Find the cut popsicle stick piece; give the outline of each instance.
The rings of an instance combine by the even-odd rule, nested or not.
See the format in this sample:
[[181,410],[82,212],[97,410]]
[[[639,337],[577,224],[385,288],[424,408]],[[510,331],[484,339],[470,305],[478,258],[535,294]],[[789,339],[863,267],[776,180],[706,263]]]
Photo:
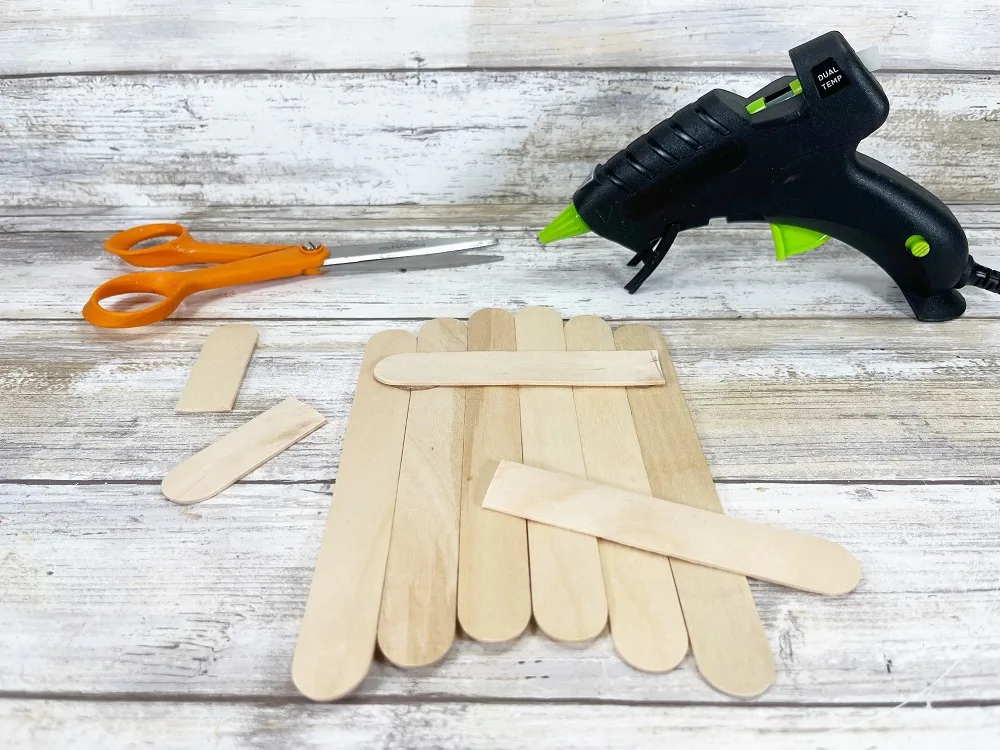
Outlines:
[[[695,662],[703,678],[715,688],[729,695],[746,698],[760,695],[773,683],[775,671],[773,655],[746,577],[674,559],[671,563]],[[628,396],[652,493],[656,497],[670,497],[681,503],[717,513],[723,512],[712,476],[662,336],[652,327],[631,325],[614,331],[618,349],[657,349],[667,384],[659,387],[627,389]]]
[[390,356],[377,364],[374,377],[383,383],[399,387],[473,386],[540,386],[609,387],[662,385],[664,381],[656,352],[620,351],[475,351],[422,353]]
[[[650,672],[662,672],[675,668],[687,653],[688,639],[669,558],[599,538],[598,543],[608,605],[611,635],[616,649],[622,658],[633,667]],[[587,476],[590,481],[646,495],[651,493],[625,388],[578,388],[573,391]],[[566,346],[571,350],[614,350],[615,344],[610,326],[599,317],[581,316],[569,320],[565,326]]]
[[[474,387],[466,389],[464,459],[458,585],[458,619],[464,631],[473,639],[486,642],[504,642],[516,638],[526,629],[531,617],[531,602],[526,522],[520,518],[482,510],[482,500],[500,460],[518,461],[522,458],[519,395],[516,387]],[[467,337],[469,350],[514,350],[516,345],[514,316],[505,310],[483,309],[469,317]]]
[[809,592],[830,595],[846,594],[856,587],[862,574],[858,561],[843,547],[824,539],[727,516],[589,482],[562,474],[506,461],[500,464],[483,502],[484,508],[509,513],[535,522],[615,541],[621,544]]
[[[457,388],[435,388],[411,393],[378,628],[378,646],[388,660],[400,667],[419,667],[435,663],[448,652],[455,635],[464,428],[465,390]],[[466,325],[456,320],[438,319],[427,322],[419,331],[417,351],[463,351],[466,347]]]
[[324,424],[327,419],[307,405],[293,398],[288,398],[172,468],[163,479],[161,487],[163,494],[171,501],[184,505],[198,503],[214,496]]
[[352,409],[346,431],[335,487],[293,659],[292,678],[300,693],[313,700],[329,702],[353,690],[367,674],[373,658],[410,393],[377,383],[372,374],[376,361],[390,354],[415,350],[416,338],[406,331],[382,331],[371,338],[366,347]]
[[208,336],[175,407],[176,413],[224,412],[232,410],[245,373],[258,340],[258,332],[254,326],[247,324],[232,324],[216,328]]
[[[596,538],[529,521],[528,532],[532,605],[536,623],[545,634],[556,640],[576,642],[594,638],[602,632],[607,621],[607,604]],[[560,387],[523,387],[520,391],[520,412],[523,461],[528,464],[581,477],[586,476],[572,389]],[[524,308],[514,315],[518,350],[529,351],[557,351],[565,349],[563,323],[560,314],[547,307]]]

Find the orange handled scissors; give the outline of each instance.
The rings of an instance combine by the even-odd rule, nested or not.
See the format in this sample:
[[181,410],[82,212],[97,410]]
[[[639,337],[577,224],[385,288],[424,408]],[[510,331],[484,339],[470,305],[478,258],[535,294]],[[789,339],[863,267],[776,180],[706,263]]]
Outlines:
[[[325,245],[212,244],[196,241],[184,226],[177,224],[149,224],[122,231],[106,241],[105,250],[138,267],[156,268],[193,264],[218,264],[212,267],[185,271],[160,271],[132,273],[111,280],[97,288],[83,309],[83,317],[93,325],[109,328],[122,328],[142,326],[162,320],[168,316],[191,294],[207,290],[323,272],[323,267],[389,259],[408,258],[460,252],[497,245],[493,238],[471,238],[459,240],[398,241],[337,247],[335,256]],[[99,303],[108,298],[127,294],[153,294],[164,298],[143,309],[125,311],[108,310]],[[499,256],[467,256],[466,262],[479,263],[499,260]],[[136,248],[143,242],[164,237],[173,239],[150,247]]]

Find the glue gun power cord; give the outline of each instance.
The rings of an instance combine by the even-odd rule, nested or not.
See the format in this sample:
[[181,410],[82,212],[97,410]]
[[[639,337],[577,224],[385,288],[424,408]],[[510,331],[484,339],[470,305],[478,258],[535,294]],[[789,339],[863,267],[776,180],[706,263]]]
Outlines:
[[958,287],[970,285],[1000,294],[1000,271],[994,270],[981,265],[975,262],[970,255],[967,265],[966,270]]

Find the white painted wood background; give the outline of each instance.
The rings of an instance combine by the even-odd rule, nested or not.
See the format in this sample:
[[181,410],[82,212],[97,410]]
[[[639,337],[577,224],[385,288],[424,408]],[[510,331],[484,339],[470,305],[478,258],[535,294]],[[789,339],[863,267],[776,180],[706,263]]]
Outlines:
[[[717,85],[747,94],[788,69],[787,48],[836,27],[858,47],[880,44],[893,111],[885,127],[861,147],[952,201],[978,261],[1000,268],[1000,13],[995,2],[908,0],[881,7],[856,0],[808,7],[787,0],[446,2],[74,0],[0,0],[0,740],[5,747],[409,747],[994,748],[1000,732],[1000,490],[997,486],[1000,298],[971,289],[966,317],[940,326],[913,322],[898,291],[871,262],[837,244],[777,265],[766,228],[728,226],[691,232],[636,297],[624,293],[627,253],[593,237],[541,249],[532,238],[597,162],[692,98]],[[461,639],[441,665],[403,672],[380,661],[354,697],[341,705],[312,706],[297,696],[288,676],[292,650],[329,498],[363,344],[372,332],[495,305],[515,308],[528,304],[652,323],[665,333],[728,513],[828,536],[858,554],[866,575],[858,592],[835,602],[754,583],[756,598],[777,658],[776,685],[756,702],[733,702],[706,687],[688,660],[673,674],[649,676],[622,665],[605,636],[582,648],[559,646],[533,632],[512,645],[487,647]],[[99,249],[110,232],[145,221],[179,219],[210,240],[331,240],[489,231],[501,240],[502,263],[471,268],[307,279],[209,295],[185,304],[171,322],[139,331],[103,332],[80,322],[78,310],[93,287],[123,268]],[[328,425],[218,498],[184,510],[162,500],[157,481],[169,466],[289,394],[304,399],[331,419]],[[233,414],[175,416],[171,408],[207,332],[224,320],[249,320],[261,329],[260,344]]]

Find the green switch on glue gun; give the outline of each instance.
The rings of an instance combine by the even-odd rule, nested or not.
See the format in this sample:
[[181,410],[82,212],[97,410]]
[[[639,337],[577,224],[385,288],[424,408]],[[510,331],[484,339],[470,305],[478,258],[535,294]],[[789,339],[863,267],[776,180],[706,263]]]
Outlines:
[[572,204],[538,235],[542,244],[591,231],[635,252],[630,266],[643,266],[625,288],[633,294],[660,263],[680,231],[708,224],[712,218],[770,223],[779,260],[811,249],[834,237],[866,254],[892,277],[921,321],[944,321],[963,314],[966,302],[957,289],[969,284],[1000,294],[1000,272],[980,266],[969,257],[967,236],[950,210],[927,190],[887,166],[857,152],[858,143],[881,126],[888,116],[889,100],[864,61],[839,32],[830,32],[789,51],[797,75],[782,77],[747,99],[725,90],[713,90],[659,124],[598,167],[574,195]]

